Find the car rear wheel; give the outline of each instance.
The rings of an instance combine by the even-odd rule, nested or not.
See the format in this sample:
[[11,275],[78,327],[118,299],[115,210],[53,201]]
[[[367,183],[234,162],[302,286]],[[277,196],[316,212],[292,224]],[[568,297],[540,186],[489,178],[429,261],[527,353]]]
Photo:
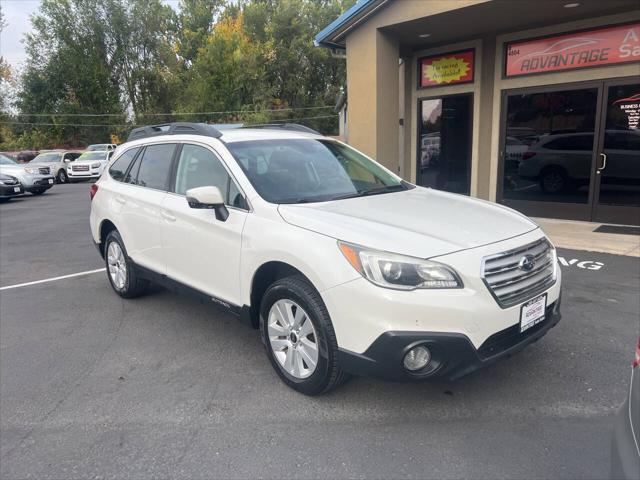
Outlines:
[[266,291],[261,304],[260,327],[268,358],[281,379],[291,388],[308,395],[318,395],[329,391],[342,383],[347,377],[338,364],[338,348],[334,330],[327,310],[320,296],[313,286],[303,276],[297,275],[278,280]]
[[124,298],[132,298],[144,294],[149,283],[138,277],[132,262],[128,256],[123,242],[121,237],[117,230],[113,230],[107,236],[105,242],[105,261],[108,279],[112,287],[117,294]]
[[56,179],[57,183],[61,184],[69,182],[68,181],[68,176],[64,170],[62,168],[58,173]]

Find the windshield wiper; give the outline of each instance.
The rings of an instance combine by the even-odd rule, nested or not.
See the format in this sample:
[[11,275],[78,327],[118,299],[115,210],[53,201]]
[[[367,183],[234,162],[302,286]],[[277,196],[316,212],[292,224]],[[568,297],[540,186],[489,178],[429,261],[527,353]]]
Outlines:
[[349,194],[332,197],[330,200],[337,200],[375,195],[393,192],[405,190],[408,189],[402,184],[398,184],[396,185],[392,185],[366,190],[364,190]]

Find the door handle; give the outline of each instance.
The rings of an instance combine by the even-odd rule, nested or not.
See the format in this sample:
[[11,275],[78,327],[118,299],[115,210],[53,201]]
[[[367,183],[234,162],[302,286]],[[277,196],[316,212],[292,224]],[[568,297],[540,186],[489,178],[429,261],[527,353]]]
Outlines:
[[115,197],[115,201],[121,204],[127,203],[126,202],[126,200],[124,198],[120,197]]
[[603,153],[600,153],[601,158],[602,156],[603,161],[602,166],[598,168],[596,173],[599,174],[606,168],[607,164],[607,155]]
[[163,211],[161,211],[161,216],[166,220],[172,222],[176,221],[176,217],[167,213]]

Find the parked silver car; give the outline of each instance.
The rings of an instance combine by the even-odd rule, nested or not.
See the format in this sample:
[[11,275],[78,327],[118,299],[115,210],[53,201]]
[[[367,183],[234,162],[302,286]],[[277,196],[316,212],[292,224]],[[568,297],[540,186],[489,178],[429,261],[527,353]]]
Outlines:
[[28,165],[48,167],[50,172],[55,178],[57,183],[68,183],[67,167],[70,163],[76,160],[81,154],[81,152],[62,150],[49,150],[51,151],[42,152],[31,161]]
[[40,195],[53,186],[54,182],[54,177],[50,172],[49,167],[29,164],[19,164],[11,158],[5,155],[0,154],[0,174],[7,175],[16,178],[22,186],[25,192],[29,192],[35,195]]

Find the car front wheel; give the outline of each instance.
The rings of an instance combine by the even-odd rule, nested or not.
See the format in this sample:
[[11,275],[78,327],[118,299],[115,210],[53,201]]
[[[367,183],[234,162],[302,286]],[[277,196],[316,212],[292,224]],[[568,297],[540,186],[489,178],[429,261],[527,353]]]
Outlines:
[[117,294],[124,298],[132,298],[140,295],[144,293],[148,284],[145,280],[139,278],[131,260],[128,256],[123,242],[121,237],[117,230],[113,230],[107,236],[105,242],[105,260],[108,279],[112,287]]
[[56,178],[57,183],[61,184],[69,182],[68,181],[68,176],[64,170],[62,168],[58,173],[57,177]]
[[342,383],[346,378],[346,374],[339,368],[337,355],[338,348],[334,330],[327,310],[320,296],[313,286],[303,276],[292,276],[277,281],[266,291],[261,304],[260,326],[263,340],[269,360],[281,379],[291,388],[308,395],[318,395],[329,391]]

